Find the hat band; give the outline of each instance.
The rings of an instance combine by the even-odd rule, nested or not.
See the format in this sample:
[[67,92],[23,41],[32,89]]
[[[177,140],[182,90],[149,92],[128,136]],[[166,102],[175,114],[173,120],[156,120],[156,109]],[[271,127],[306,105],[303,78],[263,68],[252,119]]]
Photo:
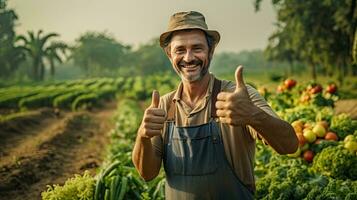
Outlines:
[[207,25],[199,22],[200,21],[192,20],[188,20],[182,19],[184,20],[177,21],[176,23],[170,24],[172,25],[168,27],[168,31],[171,31],[177,29],[188,28],[193,28],[206,29],[206,30],[208,29]]

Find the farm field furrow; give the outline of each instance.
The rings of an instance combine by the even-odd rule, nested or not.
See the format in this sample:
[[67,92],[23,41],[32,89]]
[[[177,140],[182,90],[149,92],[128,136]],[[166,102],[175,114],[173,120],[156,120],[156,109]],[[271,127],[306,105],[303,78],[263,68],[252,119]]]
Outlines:
[[74,173],[81,173],[85,170],[89,170],[93,174],[102,161],[106,143],[108,142],[106,134],[111,127],[111,117],[115,103],[109,103],[100,110],[72,112],[61,112],[58,116],[48,110],[43,111],[36,115],[31,115],[32,120],[22,118],[21,122],[28,121],[26,128],[22,127],[17,127],[1,126],[2,134],[13,134],[7,141],[0,144],[2,151],[0,166],[0,199],[40,199],[40,192],[46,188],[46,185],[54,183],[61,184]]

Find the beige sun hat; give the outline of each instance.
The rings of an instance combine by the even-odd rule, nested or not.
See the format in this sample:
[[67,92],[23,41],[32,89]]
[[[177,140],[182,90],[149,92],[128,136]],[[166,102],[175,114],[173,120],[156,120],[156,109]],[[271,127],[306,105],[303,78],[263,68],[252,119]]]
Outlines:
[[180,30],[191,29],[199,29],[205,32],[213,38],[214,46],[216,46],[220,40],[220,35],[218,31],[212,30],[208,30],[208,27],[205,21],[205,17],[200,13],[196,11],[191,11],[187,12],[179,12],[172,15],[169,20],[168,27],[167,31],[161,34],[160,37],[160,45],[163,49],[165,46],[165,42],[172,32]]

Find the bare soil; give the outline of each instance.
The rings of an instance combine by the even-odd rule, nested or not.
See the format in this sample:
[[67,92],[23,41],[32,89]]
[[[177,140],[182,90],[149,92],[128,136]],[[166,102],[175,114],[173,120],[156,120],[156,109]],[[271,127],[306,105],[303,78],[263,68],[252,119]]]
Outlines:
[[72,112],[67,112],[61,111],[59,114],[52,109],[42,109],[29,115],[0,124],[0,200],[4,199],[21,200],[41,199],[41,192],[46,190],[46,185],[58,184],[62,184],[69,178],[74,176],[74,174],[83,174],[84,170],[88,170],[94,175],[98,166],[100,166],[105,154],[106,145],[109,141],[107,134],[114,124],[111,119],[116,107],[116,103],[112,102],[107,104],[104,108],[90,111]]
[[336,102],[335,107],[336,114],[345,113],[346,113],[350,114],[352,118],[357,120],[357,99],[347,99],[345,100],[340,100]]

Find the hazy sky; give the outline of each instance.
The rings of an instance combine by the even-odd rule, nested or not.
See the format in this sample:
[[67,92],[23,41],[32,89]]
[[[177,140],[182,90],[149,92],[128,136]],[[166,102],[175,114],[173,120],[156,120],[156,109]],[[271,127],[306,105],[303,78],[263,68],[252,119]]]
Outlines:
[[265,47],[267,39],[274,29],[275,14],[270,4],[270,0],[263,1],[261,11],[257,13],[254,12],[253,0],[141,0],[8,0],[8,7],[15,9],[19,17],[17,32],[24,33],[28,30],[34,30],[43,29],[45,33],[52,32],[56,32],[60,34],[62,40],[72,43],[81,34],[87,31],[106,31],[112,34],[119,42],[136,46],[158,36],[166,30],[169,17],[175,12],[180,11],[196,10],[203,13],[210,29],[214,29],[219,31],[221,35],[221,41],[216,50],[217,51],[233,51],[250,50]]

